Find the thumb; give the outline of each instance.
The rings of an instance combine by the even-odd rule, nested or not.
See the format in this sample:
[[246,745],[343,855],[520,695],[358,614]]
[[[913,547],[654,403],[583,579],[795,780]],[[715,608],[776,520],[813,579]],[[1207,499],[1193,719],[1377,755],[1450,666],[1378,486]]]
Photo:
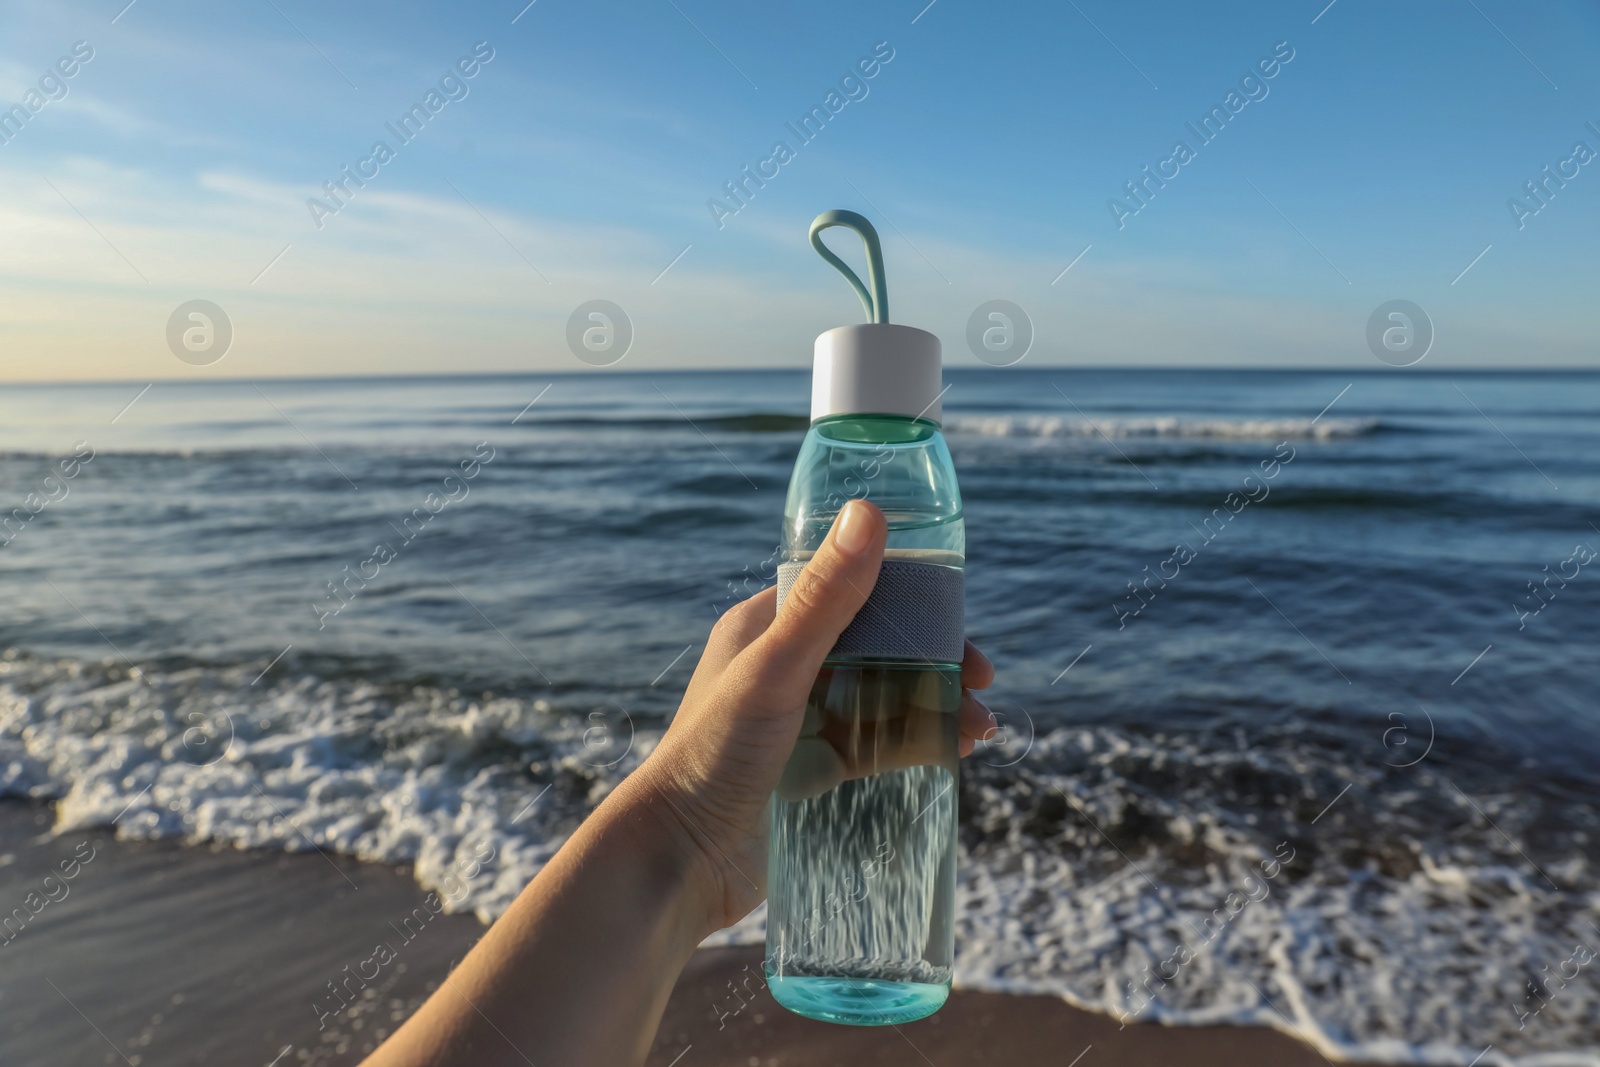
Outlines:
[[825,657],[865,603],[877,580],[887,535],[887,523],[880,509],[864,500],[852,500],[841,510],[828,536],[794,582],[772,624],[759,641],[761,659],[775,668],[779,677],[771,679],[782,692],[807,693]]

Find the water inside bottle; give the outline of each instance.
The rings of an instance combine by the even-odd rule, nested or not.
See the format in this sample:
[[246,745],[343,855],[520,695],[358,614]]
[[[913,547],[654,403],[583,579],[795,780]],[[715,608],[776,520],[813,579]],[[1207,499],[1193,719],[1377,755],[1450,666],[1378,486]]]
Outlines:
[[813,1018],[860,1025],[898,1024],[932,1014],[948,996],[953,958],[952,904],[956,861],[955,816],[959,751],[960,666],[952,664],[829,663],[813,685],[800,737],[772,803],[766,974],[772,995],[787,1008]]

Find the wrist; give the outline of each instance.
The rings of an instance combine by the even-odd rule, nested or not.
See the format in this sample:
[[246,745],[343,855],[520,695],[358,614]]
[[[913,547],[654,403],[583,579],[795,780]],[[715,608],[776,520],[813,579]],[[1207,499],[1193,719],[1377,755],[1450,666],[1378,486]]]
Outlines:
[[708,862],[709,838],[695,826],[687,813],[690,805],[683,791],[648,761],[614,790],[591,818],[602,821],[601,833],[616,840],[619,850],[629,856],[649,900],[668,920],[668,936],[686,960],[703,939],[724,926],[724,894],[717,865]]

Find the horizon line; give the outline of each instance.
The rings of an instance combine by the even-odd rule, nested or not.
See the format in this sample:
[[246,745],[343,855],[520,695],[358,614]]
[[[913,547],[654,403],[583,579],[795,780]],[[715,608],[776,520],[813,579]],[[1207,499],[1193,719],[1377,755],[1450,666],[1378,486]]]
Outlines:
[[[153,384],[249,384],[255,382],[272,382],[455,381],[564,376],[598,377],[602,375],[641,376],[651,374],[690,374],[811,373],[808,365],[772,367],[686,367],[647,369],[620,369],[604,368],[545,370],[501,370],[395,373],[156,378],[0,379],[0,386],[99,386]],[[1276,367],[1256,365],[1081,364],[1077,365],[989,366],[945,365],[944,372],[972,373],[1013,371],[1155,373],[1235,373],[1244,372],[1292,375],[1326,375],[1387,376],[1402,372],[1431,377],[1450,375],[1560,374],[1600,374],[1600,366],[1487,366],[1466,368],[1372,367],[1357,369],[1342,366]]]

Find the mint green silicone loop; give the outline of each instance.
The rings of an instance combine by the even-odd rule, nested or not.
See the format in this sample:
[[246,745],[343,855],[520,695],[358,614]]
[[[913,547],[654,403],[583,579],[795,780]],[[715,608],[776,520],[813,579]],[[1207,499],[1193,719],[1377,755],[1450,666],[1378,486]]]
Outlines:
[[[841,209],[824,212],[816,217],[810,226],[809,239],[814,249],[843,275],[855,291],[864,306],[870,322],[885,323],[889,322],[886,282],[880,241],[876,230],[865,217],[855,212]],[[870,293],[855,272],[824,244],[821,237],[821,231],[836,226],[852,229],[861,237],[866,247],[868,278],[872,288]]]

